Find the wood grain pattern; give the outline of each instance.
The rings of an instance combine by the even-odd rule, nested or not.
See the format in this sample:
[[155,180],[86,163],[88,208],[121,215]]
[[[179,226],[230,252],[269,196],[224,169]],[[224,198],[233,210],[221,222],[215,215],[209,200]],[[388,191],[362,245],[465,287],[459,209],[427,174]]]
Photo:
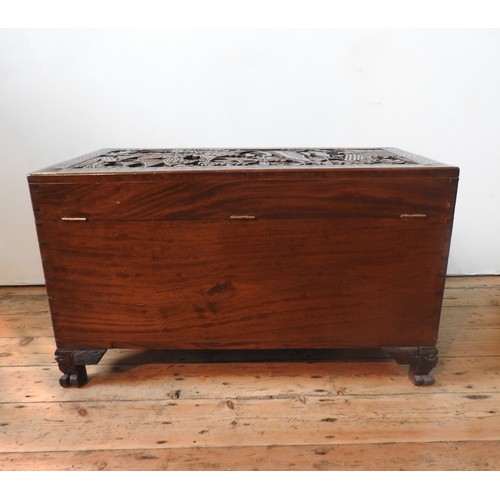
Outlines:
[[450,178],[457,174],[452,171],[443,172],[438,171],[434,177],[417,173],[407,174],[403,177],[383,175],[377,172],[349,177],[331,174],[312,181],[310,175],[278,177],[256,175],[243,179],[241,174],[225,174],[201,173],[177,180],[179,176],[175,174],[148,182],[129,182],[98,179],[91,183],[88,177],[79,183],[59,183],[31,184],[32,199],[40,222],[59,220],[63,217],[85,217],[89,220],[116,220],[227,219],[234,214],[251,214],[260,219],[301,219],[358,217],[369,218],[400,218],[401,214],[422,213],[430,217],[447,218],[450,214],[450,208],[454,202],[456,183],[450,183]]
[[430,443],[376,443],[332,445],[221,447],[204,447],[121,450],[58,451],[21,453],[0,453],[0,470],[60,470],[63,463],[65,470],[100,471],[104,470],[117,471],[194,471],[209,470],[246,471],[293,471],[316,470],[322,471],[345,470],[364,471],[368,470],[391,471],[448,471],[494,471],[500,469],[500,441],[451,441]]
[[[416,441],[433,442],[459,440],[500,440],[500,393],[481,393],[476,400],[460,394],[431,394],[394,395],[381,406],[378,397],[309,398],[305,404],[299,399],[204,399],[199,401],[179,399],[131,402],[125,401],[74,403],[39,403],[36,409],[29,405],[2,403],[2,420],[9,423],[2,431],[2,450],[8,452],[18,449],[24,443],[30,443],[30,451],[51,451],[69,449],[94,450],[100,447],[105,436],[107,449],[121,449],[125,440],[130,448],[173,448],[197,446],[213,447],[223,443],[227,446],[262,446],[286,443],[290,445],[325,445],[339,443],[407,442],[409,438]],[[99,422],[99,433],[93,429],[92,422]],[[63,430],[59,440],[53,440]],[[455,418],[458,410],[462,418]]]
[[445,229],[445,223],[429,225],[427,221],[349,220],[343,221],[256,221],[237,223],[222,221],[143,222],[138,225],[98,222],[87,224],[46,223],[43,230],[51,237],[42,242],[56,339],[60,348],[157,347],[162,348],[299,348],[366,347],[434,345],[438,326],[445,266],[441,250],[434,245]]

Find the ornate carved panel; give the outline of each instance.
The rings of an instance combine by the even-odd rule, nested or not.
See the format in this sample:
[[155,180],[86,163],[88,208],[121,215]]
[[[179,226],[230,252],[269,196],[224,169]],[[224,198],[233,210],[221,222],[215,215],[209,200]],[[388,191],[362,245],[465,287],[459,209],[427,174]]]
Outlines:
[[64,170],[110,170],[137,169],[142,170],[153,169],[192,169],[245,168],[315,167],[354,166],[383,164],[388,165],[415,165],[415,161],[384,149],[123,149],[110,151],[102,155],[87,159]]

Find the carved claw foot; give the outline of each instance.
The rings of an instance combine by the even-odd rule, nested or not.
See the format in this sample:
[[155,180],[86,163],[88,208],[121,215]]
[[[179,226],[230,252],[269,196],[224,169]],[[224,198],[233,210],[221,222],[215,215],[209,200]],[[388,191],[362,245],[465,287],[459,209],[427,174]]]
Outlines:
[[438,350],[434,347],[416,347],[414,348],[385,348],[384,351],[388,353],[394,360],[400,364],[409,364],[409,378],[416,386],[426,386],[434,384],[434,379],[429,372],[437,365],[438,359]]
[[59,380],[61,386],[66,388],[72,386],[80,387],[86,384],[88,380],[85,364],[97,364],[100,360],[106,351],[107,350],[67,350],[57,349],[55,355],[59,368],[63,374]]
[[74,373],[66,373],[60,377],[59,382],[62,387],[68,387],[73,386],[80,387],[86,384],[88,380],[87,372],[85,366],[74,366]]
[[438,352],[436,347],[419,347],[417,352],[413,360],[410,364],[409,373],[410,378],[415,385],[432,385],[434,382],[434,378],[428,373],[437,365],[438,359]]
[[424,386],[433,385],[435,381],[435,380],[432,375],[428,374],[424,375],[413,375],[409,373],[410,378],[414,384],[414,385],[419,386]]

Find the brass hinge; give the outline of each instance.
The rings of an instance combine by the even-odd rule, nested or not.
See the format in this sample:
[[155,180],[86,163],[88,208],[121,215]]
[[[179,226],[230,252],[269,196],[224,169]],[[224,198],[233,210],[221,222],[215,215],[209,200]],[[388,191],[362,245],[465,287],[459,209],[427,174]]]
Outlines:
[[254,215],[232,215],[228,218],[235,220],[251,220],[256,218],[256,216]]
[[401,213],[400,218],[426,218],[427,216],[427,214],[416,213],[414,214],[402,214]]

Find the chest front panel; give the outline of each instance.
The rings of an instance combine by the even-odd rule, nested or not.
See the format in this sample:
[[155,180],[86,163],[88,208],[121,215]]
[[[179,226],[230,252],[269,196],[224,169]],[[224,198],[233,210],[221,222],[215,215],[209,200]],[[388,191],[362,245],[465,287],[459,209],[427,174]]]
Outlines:
[[121,174],[100,176],[84,173],[55,177],[33,178],[30,184],[57,345],[66,348],[150,347],[155,348],[312,348],[435,345],[438,327],[456,190],[456,168],[401,169],[390,167],[369,169],[204,171],[159,172],[131,177]]

